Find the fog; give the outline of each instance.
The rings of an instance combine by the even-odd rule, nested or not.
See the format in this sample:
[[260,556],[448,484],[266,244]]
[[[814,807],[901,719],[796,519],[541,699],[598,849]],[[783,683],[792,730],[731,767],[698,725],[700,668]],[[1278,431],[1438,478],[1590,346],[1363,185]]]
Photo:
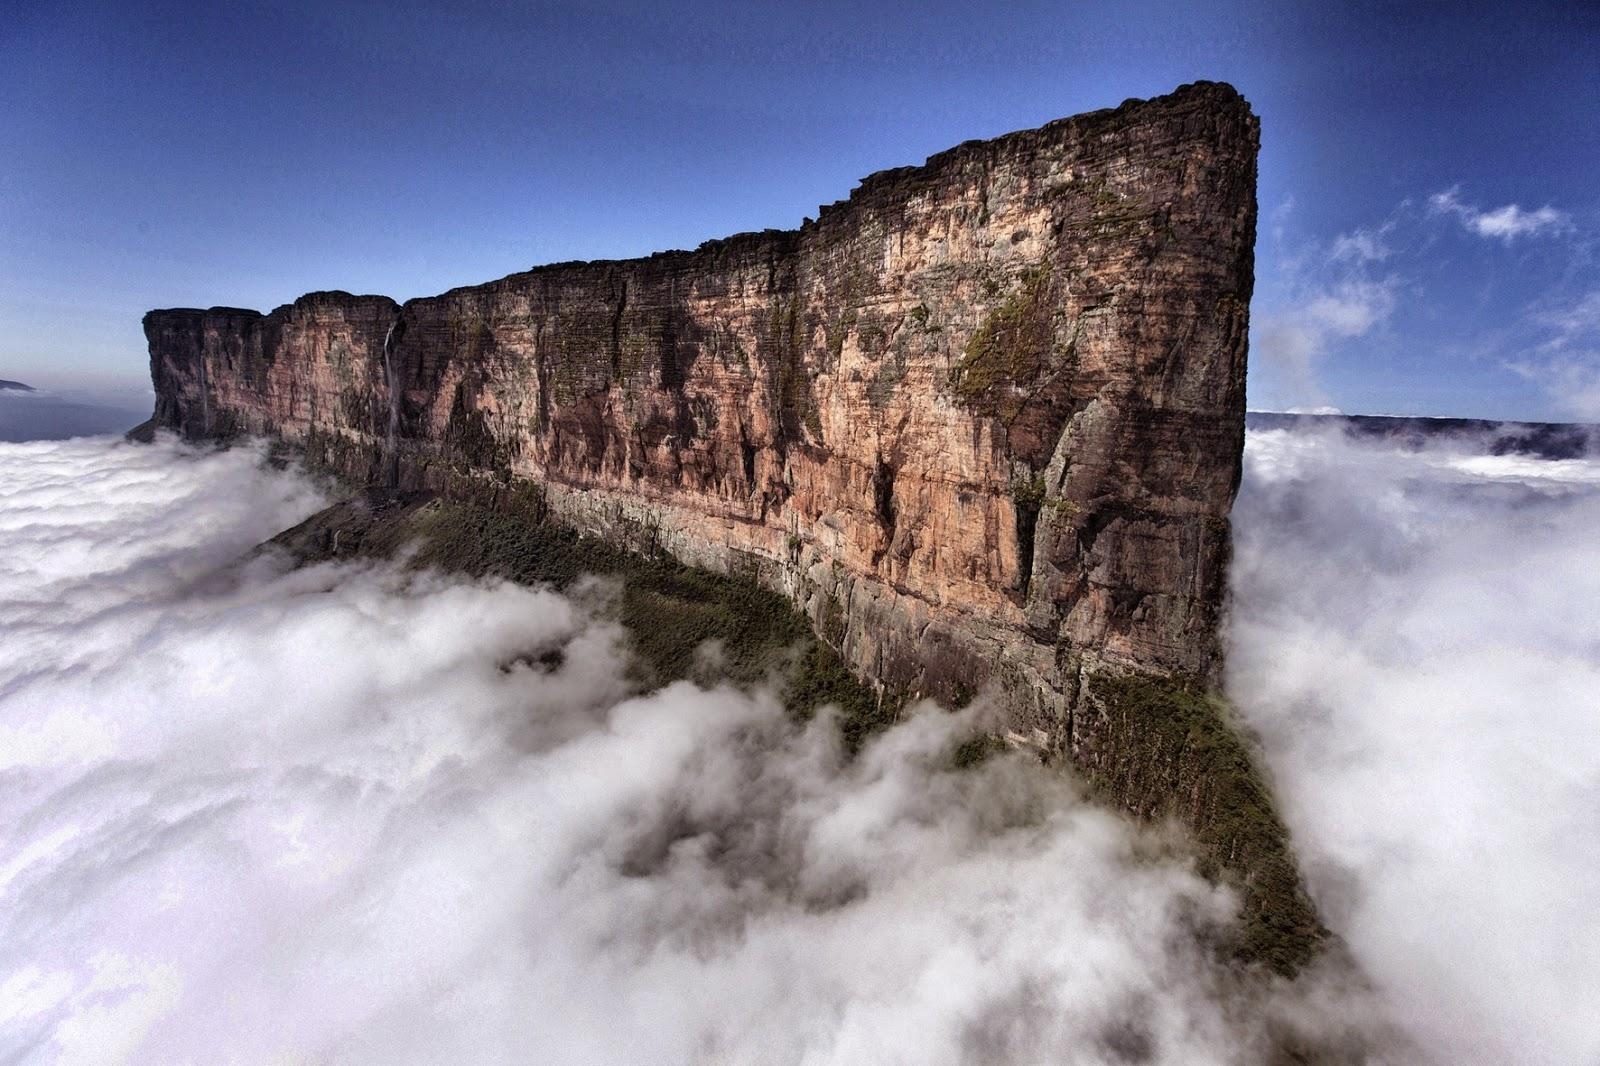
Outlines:
[[1084,803],[1072,781],[1015,754],[966,772],[950,769],[951,746],[974,727],[969,717],[926,707],[847,763],[829,721],[792,725],[773,695],[679,684],[644,696],[626,690],[622,631],[605,620],[601,588],[574,595],[347,565],[292,570],[273,556],[230,562],[322,501],[300,478],[263,469],[257,452],[193,455],[168,442],[147,449],[98,442],[7,447],[0,511],[0,754],[6,834],[0,872],[0,1058],[46,1062],[677,1062],[1250,1062],[1274,1006],[1235,990],[1195,935],[1233,920],[1234,898],[1197,878],[1181,845]]
[[1246,449],[1247,470],[1235,516],[1236,548],[1230,655],[1230,693],[1261,735],[1315,898],[1407,1030],[1440,1063],[1594,1063],[1600,1057],[1600,771],[1600,462],[1475,454],[1460,448],[1407,452],[1322,434],[1252,433]]
[[1595,687],[1600,666],[1593,542],[1600,473],[1592,464],[1364,450],[1331,438],[1254,434],[1240,507],[1230,687],[1261,739],[1319,901],[1377,994],[1321,972],[1288,987],[1245,988],[1216,963],[1206,940],[1233,921],[1235,899],[1197,877],[1184,843],[1164,828],[1142,829],[1085,801],[1072,777],[1013,754],[958,772],[948,754],[985,712],[919,707],[852,761],[842,757],[826,716],[803,728],[787,719],[774,693],[680,683],[649,694],[627,688],[627,646],[598,583],[570,594],[350,563],[297,569],[252,547],[325,503],[314,484],[244,448],[219,453],[91,440],[0,447],[0,933],[0,1061],[82,1063],[284,1062],[1243,1063],[1261,1061],[1270,1030],[1375,1033],[1373,1061],[1593,1062],[1600,937],[1582,904],[1597,898]]

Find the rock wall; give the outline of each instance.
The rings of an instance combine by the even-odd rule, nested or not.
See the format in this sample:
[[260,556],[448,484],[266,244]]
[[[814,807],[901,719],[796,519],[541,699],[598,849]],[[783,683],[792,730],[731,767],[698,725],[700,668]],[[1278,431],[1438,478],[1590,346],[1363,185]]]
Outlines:
[[795,231],[762,231],[636,260],[556,264],[400,305],[384,297],[315,292],[268,314],[232,309],[151,311],[144,319],[157,398],[155,423],[197,438],[267,433],[356,481],[438,488],[491,501],[533,486],[560,521],[720,571],[745,572],[790,596],[860,675],[899,692],[958,699],[991,681],[1006,694],[1017,732],[1092,764],[1112,732],[1080,690],[1105,664],[1203,681],[1216,677],[1231,505],[1241,471],[1248,306],[1252,283],[1258,124],[1244,100],[1227,85],[1199,83],[1170,94],[947,150],[921,165],[878,173]]

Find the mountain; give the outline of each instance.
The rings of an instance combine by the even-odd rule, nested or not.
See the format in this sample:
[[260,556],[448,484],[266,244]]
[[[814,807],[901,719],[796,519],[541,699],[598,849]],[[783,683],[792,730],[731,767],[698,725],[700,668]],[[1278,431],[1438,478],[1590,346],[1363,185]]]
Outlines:
[[386,297],[314,292],[268,314],[233,308],[156,310],[144,317],[157,400],[152,424],[195,438],[269,435],[353,484],[386,490],[397,504],[358,506],[300,542],[338,546],[341,527],[438,522],[418,492],[480,510],[448,526],[474,532],[435,556],[480,556],[489,515],[514,515],[525,528],[549,524],[737,579],[786,596],[845,667],[889,704],[923,695],[958,704],[984,686],[997,695],[1009,741],[1074,761],[1115,805],[1143,816],[1176,815],[1194,828],[1210,871],[1245,885],[1249,954],[1285,971],[1305,960],[1320,937],[1267,790],[1223,710],[1206,695],[1218,680],[1230,508],[1241,472],[1248,307],[1252,286],[1258,120],[1231,86],[1199,82],[1170,94],[947,150],[918,166],[880,172],[794,231],[766,230],[633,260],[557,264],[401,305]]
[[139,410],[121,405],[80,402],[12,380],[0,380],[0,442],[22,442],[34,440],[50,440],[123,432],[140,421],[143,415]]
[[1570,423],[1537,423],[1420,416],[1385,416],[1330,414],[1309,414],[1251,411],[1246,416],[1247,426],[1253,430],[1325,428],[1339,430],[1359,439],[1380,440],[1415,449],[1427,445],[1454,445],[1466,450],[1496,455],[1523,454],[1551,460],[1583,458],[1600,452],[1600,426]]

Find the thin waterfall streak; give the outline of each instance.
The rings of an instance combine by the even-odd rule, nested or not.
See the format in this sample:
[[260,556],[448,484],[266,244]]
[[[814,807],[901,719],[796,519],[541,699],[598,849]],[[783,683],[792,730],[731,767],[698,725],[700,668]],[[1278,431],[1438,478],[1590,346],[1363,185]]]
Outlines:
[[388,327],[383,344],[383,357],[385,376],[388,393],[388,420],[385,439],[384,454],[387,468],[387,475],[390,487],[396,487],[398,480],[398,458],[396,452],[396,442],[399,420],[400,390],[398,374],[393,355],[397,327],[401,326],[401,320],[397,319]]
[[212,423],[209,399],[209,389],[206,359],[203,351],[199,361],[199,388],[202,410],[202,435],[208,437],[212,434]]

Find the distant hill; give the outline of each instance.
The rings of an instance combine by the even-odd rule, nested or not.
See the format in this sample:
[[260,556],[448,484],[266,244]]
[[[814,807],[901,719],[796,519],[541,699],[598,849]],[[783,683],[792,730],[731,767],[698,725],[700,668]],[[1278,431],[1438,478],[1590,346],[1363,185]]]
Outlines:
[[1428,445],[1454,445],[1464,450],[1496,455],[1512,454],[1529,455],[1551,460],[1580,458],[1600,453],[1600,426],[1575,423],[1534,423],[1455,418],[1326,414],[1300,414],[1252,411],[1245,416],[1248,430],[1337,428],[1357,438],[1383,440],[1413,449]]
[[70,400],[13,380],[0,379],[0,441],[13,443],[37,440],[53,440],[124,432],[147,418],[149,409],[121,405],[81,402]]

